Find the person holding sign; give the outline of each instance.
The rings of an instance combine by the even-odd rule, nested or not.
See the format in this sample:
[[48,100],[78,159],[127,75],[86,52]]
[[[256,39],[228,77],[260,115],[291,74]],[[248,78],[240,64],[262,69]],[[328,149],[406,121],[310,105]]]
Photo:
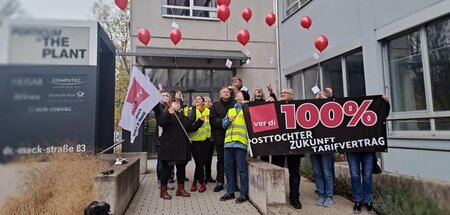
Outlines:
[[[353,213],[357,214],[361,213],[362,206],[364,205],[367,210],[370,214],[376,214],[376,211],[373,205],[372,192],[372,177],[374,166],[377,166],[376,161],[376,154],[373,152],[347,152],[346,155],[348,161],[350,172],[352,187],[353,194],[355,202],[353,209]],[[389,98],[384,95],[382,97],[386,104],[384,111],[384,114],[386,118],[389,116],[390,108]],[[343,156],[339,158],[343,161]]]
[[[311,163],[314,171],[316,188],[318,192],[319,198],[315,204],[318,206],[330,207],[333,203],[332,199],[333,195],[333,172],[332,174],[333,168],[332,169],[333,163],[334,158],[333,153],[324,153],[322,154],[310,154]],[[316,95],[316,99],[327,99],[325,92],[319,91]]]
[[224,145],[225,174],[227,181],[227,193],[219,199],[222,201],[226,201],[235,198],[235,166],[237,166],[240,179],[240,196],[235,202],[239,204],[248,200],[248,175],[246,157],[248,141],[247,132],[243,110],[244,97],[242,92],[237,92],[235,97],[236,103],[234,108],[229,109],[227,114],[222,121],[222,126],[226,131]]
[[[301,209],[303,204],[299,201],[300,193],[299,194],[300,186],[300,166],[301,158],[305,155],[301,154],[294,155],[276,155],[272,156],[272,163],[283,168],[287,159],[287,164],[289,172],[289,196],[290,204],[296,209]],[[292,88],[286,88],[281,90],[280,99],[283,103],[284,102],[292,101],[294,97]]]

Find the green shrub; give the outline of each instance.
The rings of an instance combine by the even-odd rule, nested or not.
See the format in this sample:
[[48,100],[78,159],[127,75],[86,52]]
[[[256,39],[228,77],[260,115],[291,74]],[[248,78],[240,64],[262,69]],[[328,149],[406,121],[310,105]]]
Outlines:
[[335,178],[334,186],[334,194],[342,196],[350,200],[353,200],[353,194],[351,184],[351,180],[349,177],[345,177],[341,175]]
[[413,186],[413,179],[403,178],[381,177],[374,182],[374,197],[377,208],[380,214],[390,215],[391,214],[425,215],[446,215],[450,214],[449,208],[441,208],[436,201]]
[[[440,207],[436,201],[424,193],[424,191],[418,189],[413,186],[413,179],[405,178],[385,177],[381,176],[381,177],[374,178],[373,191],[373,197],[377,211],[382,215],[396,215],[400,214],[415,215],[450,215],[450,209],[446,208]],[[342,196],[353,201],[353,195],[351,185],[351,178],[339,175],[335,179],[334,194]],[[301,169],[301,175],[309,180],[314,182],[314,172],[309,157],[302,158]]]

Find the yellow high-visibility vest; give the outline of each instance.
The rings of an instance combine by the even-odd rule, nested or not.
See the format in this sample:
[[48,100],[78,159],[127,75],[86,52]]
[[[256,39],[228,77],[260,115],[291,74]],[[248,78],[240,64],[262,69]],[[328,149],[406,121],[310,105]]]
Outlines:
[[189,109],[190,110],[193,108],[190,106],[186,106],[183,108],[183,112],[186,117],[188,116]]
[[197,108],[196,111],[196,120],[197,120],[202,116],[206,117],[205,118],[203,125],[195,132],[193,132],[189,133],[189,137],[191,141],[203,141],[211,137],[211,129],[209,119],[210,111],[206,106],[203,112],[200,112]]
[[242,108],[237,114],[236,112],[236,108],[232,108],[228,110],[228,117],[236,116],[232,123],[231,124],[226,131],[225,138],[225,144],[232,142],[236,142],[237,141],[245,145],[248,145],[247,130]]

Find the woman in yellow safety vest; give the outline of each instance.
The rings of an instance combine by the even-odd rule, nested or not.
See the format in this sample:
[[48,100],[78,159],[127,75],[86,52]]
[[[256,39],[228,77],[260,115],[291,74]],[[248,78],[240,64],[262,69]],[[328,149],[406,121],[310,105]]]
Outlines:
[[209,121],[209,117],[210,111],[204,104],[205,100],[202,96],[197,96],[195,99],[195,106],[189,112],[188,117],[191,121],[195,121],[203,116],[205,119],[203,125],[195,132],[189,133],[189,137],[192,143],[191,149],[195,164],[196,165],[195,170],[194,179],[191,188],[192,193],[197,190],[197,182],[199,182],[201,186],[198,190],[201,193],[206,190],[205,171],[205,165],[207,157],[209,146],[206,142],[207,139],[211,138],[211,129]]

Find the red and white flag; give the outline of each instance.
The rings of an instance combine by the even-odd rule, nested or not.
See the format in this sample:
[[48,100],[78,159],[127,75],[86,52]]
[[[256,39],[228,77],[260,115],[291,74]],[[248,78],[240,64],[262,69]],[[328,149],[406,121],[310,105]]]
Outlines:
[[140,70],[135,67],[133,67],[128,88],[125,103],[124,103],[120,121],[119,124],[123,129],[130,131],[130,142],[133,143],[136,137],[139,133],[139,128],[146,116],[161,100],[161,96],[160,92]]

